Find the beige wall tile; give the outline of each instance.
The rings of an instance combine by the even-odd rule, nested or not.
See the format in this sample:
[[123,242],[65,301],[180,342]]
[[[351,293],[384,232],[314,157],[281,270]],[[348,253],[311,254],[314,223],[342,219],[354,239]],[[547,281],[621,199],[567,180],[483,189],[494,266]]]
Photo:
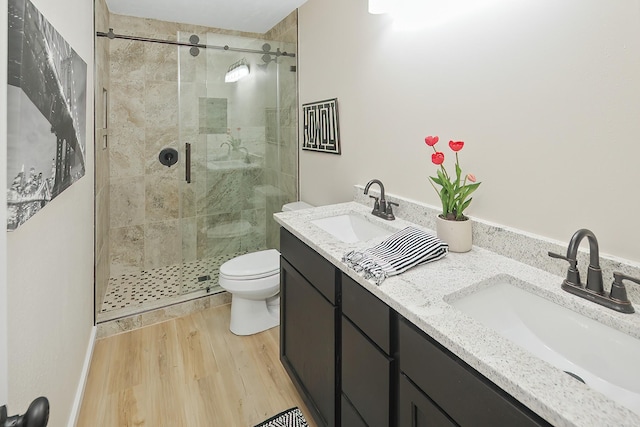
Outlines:
[[128,81],[143,81],[145,77],[145,43],[140,41],[117,39],[109,40],[109,45],[110,65],[109,69],[111,78],[114,79]]
[[146,111],[145,106],[145,100],[144,81],[117,80],[112,78],[110,81],[111,88],[109,105],[110,109],[109,114],[109,121],[111,129],[134,126],[140,127],[144,127]]
[[116,228],[112,228],[109,235],[110,239],[110,267],[112,276],[116,276],[128,273],[137,272],[143,268],[144,242],[144,228],[141,224],[136,226]]
[[150,43],[144,43],[144,68],[146,81],[178,81],[178,46]]
[[144,180],[145,196],[145,223],[179,218],[179,197],[177,175],[176,171],[172,171],[168,170],[167,173],[159,173],[151,175],[147,175]]
[[178,264],[182,262],[181,250],[182,248],[181,238],[180,221],[176,220],[164,221],[151,223],[147,223],[144,228],[144,268],[147,269]]
[[178,126],[178,87],[177,82],[153,81],[147,81],[145,85],[144,101],[145,109],[145,116],[143,122],[147,128],[162,126]]
[[122,178],[115,178],[111,180],[110,189],[110,225],[112,229],[115,228],[133,225],[139,225],[145,223],[145,184],[141,175],[140,177]]
[[139,176],[144,175],[144,166],[143,159],[145,139],[145,129],[137,126],[126,126],[117,128],[110,130],[109,139],[109,155],[110,167],[109,171],[112,178],[117,178]]

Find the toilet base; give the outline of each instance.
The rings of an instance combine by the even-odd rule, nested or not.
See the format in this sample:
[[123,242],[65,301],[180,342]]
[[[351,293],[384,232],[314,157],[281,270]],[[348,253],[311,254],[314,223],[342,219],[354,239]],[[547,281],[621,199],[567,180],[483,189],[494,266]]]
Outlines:
[[273,305],[268,307],[266,300],[252,300],[240,297],[232,293],[230,329],[233,334],[242,336],[246,335],[250,335],[264,331],[279,325],[280,324],[279,305],[275,306]]

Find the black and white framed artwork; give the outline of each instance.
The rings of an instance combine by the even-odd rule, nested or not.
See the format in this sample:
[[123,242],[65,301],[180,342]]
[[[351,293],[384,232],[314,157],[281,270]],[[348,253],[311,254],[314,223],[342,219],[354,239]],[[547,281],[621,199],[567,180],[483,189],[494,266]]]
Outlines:
[[15,230],[85,174],[86,146],[86,119],[87,65],[83,60],[29,0],[8,0],[8,77],[7,100],[8,127],[7,132],[7,175],[8,181],[7,204],[8,211],[7,230]]
[[303,142],[302,149],[336,154],[340,154],[340,143],[338,113],[337,98],[325,100],[311,103],[303,104]]

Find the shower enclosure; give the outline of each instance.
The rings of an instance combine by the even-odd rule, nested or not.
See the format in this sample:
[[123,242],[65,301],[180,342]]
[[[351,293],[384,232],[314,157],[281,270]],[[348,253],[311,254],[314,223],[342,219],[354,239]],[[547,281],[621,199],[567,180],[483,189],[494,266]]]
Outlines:
[[[284,203],[297,199],[297,101],[295,44],[209,32],[203,33],[177,32],[177,46],[130,38],[119,39],[115,30],[109,43],[110,59],[109,129],[110,141],[110,274],[107,289],[97,315],[98,323],[219,292],[218,269],[223,262],[240,254],[262,249],[279,247],[278,228],[272,217]],[[231,76],[245,73],[239,81],[229,81]]]
[[[277,228],[272,218],[284,201],[296,199],[296,152],[287,152],[287,147],[295,147],[295,126],[296,98],[295,57],[281,54],[292,49],[270,41],[210,33],[206,34],[206,46],[223,46],[223,50],[181,47],[179,53],[180,74],[179,85],[179,139],[184,147],[191,147],[191,171],[185,170],[185,178],[181,185],[182,251],[183,261],[195,266],[189,277],[183,272],[183,292],[217,284],[217,267],[226,260],[243,253],[277,246]],[[240,65],[250,74],[235,82],[226,82],[225,76],[237,70]],[[196,40],[194,35],[180,34],[179,40]]]

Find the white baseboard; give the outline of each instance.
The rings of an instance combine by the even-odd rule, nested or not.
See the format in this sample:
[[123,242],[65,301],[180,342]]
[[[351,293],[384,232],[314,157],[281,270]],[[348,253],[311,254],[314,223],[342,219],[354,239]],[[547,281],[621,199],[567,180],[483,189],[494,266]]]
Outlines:
[[78,385],[72,409],[68,423],[68,427],[75,427],[76,425],[79,414],[85,387],[90,367],[91,361],[96,339],[97,328],[94,324],[92,328],[87,349],[80,379]]

